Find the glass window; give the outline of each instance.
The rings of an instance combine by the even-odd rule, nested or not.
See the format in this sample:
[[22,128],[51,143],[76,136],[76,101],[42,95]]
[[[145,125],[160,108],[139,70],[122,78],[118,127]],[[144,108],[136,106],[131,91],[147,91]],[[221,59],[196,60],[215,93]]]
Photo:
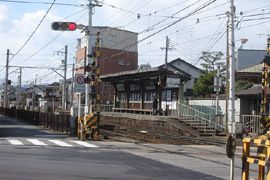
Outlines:
[[125,91],[125,87],[123,83],[119,84],[116,85],[118,91]]
[[156,92],[145,92],[144,96],[145,94],[145,99],[143,100],[148,101],[153,101],[153,97],[155,93]]
[[140,101],[141,97],[140,98],[140,93],[138,92],[139,93],[136,92],[132,92],[134,93],[130,93],[130,101]]
[[140,84],[130,84],[130,91],[139,91],[140,89]]
[[130,64],[129,60],[127,60],[126,63],[127,66],[131,65]]
[[128,98],[126,98],[126,93],[124,92],[119,92],[118,95],[118,100],[120,101],[124,101]]
[[119,60],[119,65],[124,65],[124,60]]
[[167,101],[171,101],[171,90],[163,90],[162,93],[162,101],[166,101],[167,98]]

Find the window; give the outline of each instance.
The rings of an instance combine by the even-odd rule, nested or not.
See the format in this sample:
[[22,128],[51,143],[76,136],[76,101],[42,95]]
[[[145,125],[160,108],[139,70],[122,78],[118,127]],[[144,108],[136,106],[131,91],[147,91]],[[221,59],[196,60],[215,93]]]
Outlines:
[[119,60],[119,65],[124,65],[124,60]]
[[140,98],[140,93],[138,92],[139,93],[136,92],[132,92],[134,93],[130,93],[130,99],[128,100],[133,101],[140,101],[141,97]]
[[116,42],[116,36],[114,35],[109,35],[108,38],[110,42]]
[[118,100],[120,101],[124,101],[128,98],[126,98],[126,93],[125,92],[121,92],[119,93],[118,94]]
[[144,94],[145,96],[144,100],[147,101],[153,101],[153,97],[155,93],[153,92],[147,92]]
[[171,101],[171,90],[163,90],[162,93],[162,101],[166,101],[167,98],[167,101]]
[[140,91],[140,84],[130,84],[130,91]]
[[131,65],[130,64],[129,60],[127,60],[126,63],[127,66]]
[[125,91],[125,87],[123,83],[119,84],[116,85],[118,91]]
[[145,81],[147,82],[144,82],[145,89],[148,90],[155,90],[156,88],[154,82],[150,81]]

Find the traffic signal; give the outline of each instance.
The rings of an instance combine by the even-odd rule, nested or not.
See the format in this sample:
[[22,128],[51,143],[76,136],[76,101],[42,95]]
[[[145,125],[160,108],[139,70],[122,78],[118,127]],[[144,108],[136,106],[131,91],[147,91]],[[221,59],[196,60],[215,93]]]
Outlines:
[[77,27],[76,23],[72,22],[54,22],[51,24],[51,28],[54,30],[59,31],[75,31]]
[[88,65],[86,66],[85,67],[85,72],[90,72],[92,68],[90,67],[92,66]]

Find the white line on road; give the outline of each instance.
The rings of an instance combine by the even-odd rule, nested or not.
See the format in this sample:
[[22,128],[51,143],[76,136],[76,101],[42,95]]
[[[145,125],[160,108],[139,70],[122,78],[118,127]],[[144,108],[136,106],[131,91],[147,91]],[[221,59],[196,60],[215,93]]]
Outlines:
[[95,148],[99,146],[97,146],[92,144],[86,143],[88,142],[78,141],[70,141],[86,147],[91,147]]
[[7,140],[13,145],[24,145],[21,141],[17,140]]
[[48,145],[36,139],[28,139],[26,140],[34,144],[34,145],[38,145],[44,146]]
[[72,145],[68,144],[65,142],[63,142],[59,140],[49,140],[49,141],[54,143],[60,146],[67,147],[74,147]]

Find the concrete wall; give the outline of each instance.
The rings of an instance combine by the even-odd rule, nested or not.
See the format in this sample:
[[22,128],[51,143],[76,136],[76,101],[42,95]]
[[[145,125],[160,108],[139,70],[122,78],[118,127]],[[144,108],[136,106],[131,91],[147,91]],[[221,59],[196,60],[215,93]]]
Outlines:
[[[124,30],[116,29],[112,29],[107,31],[101,32],[100,37],[100,44],[101,48],[106,48],[119,50],[123,50],[133,52],[138,52],[138,43],[137,45],[138,38],[138,34],[136,33]],[[93,27],[91,35],[92,37],[92,46],[95,47],[96,45],[96,35],[99,30],[106,29],[105,27]],[[85,34],[85,32],[81,33],[81,48],[86,47],[87,43],[87,37]]]

